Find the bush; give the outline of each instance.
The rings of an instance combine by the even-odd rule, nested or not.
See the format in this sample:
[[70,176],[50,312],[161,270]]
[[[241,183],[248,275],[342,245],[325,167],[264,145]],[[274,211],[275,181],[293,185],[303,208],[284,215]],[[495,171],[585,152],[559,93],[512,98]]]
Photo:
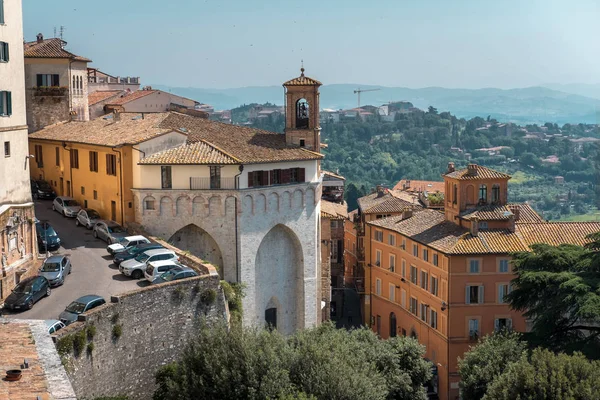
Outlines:
[[78,332],[74,334],[73,345],[74,354],[78,357],[81,354],[85,348],[87,340],[87,336],[86,329],[83,329]]
[[91,355],[95,347],[94,343],[92,342],[91,342],[87,344],[87,351],[88,355]]
[[92,324],[87,327],[87,337],[88,341],[94,340],[93,339],[96,334],[96,329],[95,325]]
[[60,356],[64,356],[70,354],[73,350],[73,335],[66,335],[57,340],[56,345],[57,351]]
[[117,324],[113,326],[112,332],[112,336],[115,340],[121,337],[122,335],[122,326],[121,324]]
[[217,292],[213,289],[207,289],[202,293],[201,300],[204,304],[209,305],[213,304],[215,301],[217,297]]
[[220,283],[227,301],[231,317],[231,322],[235,324],[241,323],[243,315],[243,311],[242,302],[244,295],[245,285],[238,283],[230,283],[224,280],[220,282]]

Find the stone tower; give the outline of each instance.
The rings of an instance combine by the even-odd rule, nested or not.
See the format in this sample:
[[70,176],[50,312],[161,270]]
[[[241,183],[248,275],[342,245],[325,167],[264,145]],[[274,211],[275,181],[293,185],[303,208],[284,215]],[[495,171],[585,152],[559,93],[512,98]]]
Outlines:
[[318,81],[304,75],[304,68],[301,68],[301,75],[284,83],[285,93],[285,105],[286,123],[285,128],[286,144],[300,146],[320,153],[319,99],[319,88],[322,84]]

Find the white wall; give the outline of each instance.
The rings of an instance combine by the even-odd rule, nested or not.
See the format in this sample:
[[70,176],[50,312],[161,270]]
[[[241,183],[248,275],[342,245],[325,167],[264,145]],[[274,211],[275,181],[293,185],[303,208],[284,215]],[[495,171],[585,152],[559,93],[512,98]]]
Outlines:
[[306,161],[294,161],[274,163],[256,164],[250,164],[244,165],[243,173],[240,176],[240,188],[243,189],[248,188],[248,172],[259,171],[268,171],[278,169],[301,168],[305,168],[305,178],[306,182],[314,182],[318,181],[320,177],[317,174],[317,161],[311,160]]
[[163,112],[168,110],[170,104],[174,103],[185,106],[192,109],[196,103],[194,101],[162,91],[157,91],[127,103],[123,104],[124,110],[126,112]]
[[[188,136],[182,133],[173,131],[145,141],[133,147],[142,151],[141,152],[134,149],[132,158],[133,188],[150,187],[155,187],[153,186],[144,186],[153,183],[148,183],[147,180],[152,180],[153,172],[144,172],[146,176],[142,177],[142,167],[146,168],[148,166],[141,166],[137,164],[143,157],[184,144]],[[158,186],[160,189],[160,167],[158,170]]]

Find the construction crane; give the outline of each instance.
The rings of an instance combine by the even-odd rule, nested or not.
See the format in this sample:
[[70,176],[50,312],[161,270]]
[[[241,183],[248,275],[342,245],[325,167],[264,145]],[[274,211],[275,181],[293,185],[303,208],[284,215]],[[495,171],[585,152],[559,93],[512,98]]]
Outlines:
[[382,90],[378,88],[374,89],[363,89],[359,88],[356,90],[354,90],[354,94],[358,94],[358,108],[360,108],[360,97],[362,92],[366,92],[377,91]]

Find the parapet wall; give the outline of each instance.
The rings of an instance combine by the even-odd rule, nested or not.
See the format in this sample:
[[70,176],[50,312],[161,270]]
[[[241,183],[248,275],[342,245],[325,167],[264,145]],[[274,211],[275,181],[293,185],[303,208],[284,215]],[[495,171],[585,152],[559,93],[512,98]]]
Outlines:
[[[112,297],[111,302],[80,316],[79,320],[55,334],[54,339],[78,399],[124,395],[131,399],[150,399],[155,389],[155,374],[161,366],[177,360],[182,353],[189,338],[194,335],[201,323],[213,324],[230,320],[227,306],[217,274],[206,274],[202,276],[143,288]],[[76,346],[68,345],[73,338]],[[81,350],[75,355],[78,345]]]

